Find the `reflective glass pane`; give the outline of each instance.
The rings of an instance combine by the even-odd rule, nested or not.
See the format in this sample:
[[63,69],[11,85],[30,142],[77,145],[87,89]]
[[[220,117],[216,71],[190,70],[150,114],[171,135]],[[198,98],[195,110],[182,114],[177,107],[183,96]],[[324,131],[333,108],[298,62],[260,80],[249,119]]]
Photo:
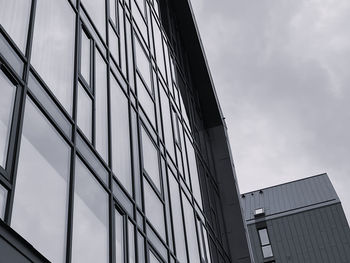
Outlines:
[[156,257],[152,251],[150,251],[150,263],[160,263],[160,262],[157,257]]
[[165,230],[164,213],[164,209],[163,204],[152,188],[146,180],[144,180],[144,187],[145,209],[145,213],[148,219],[151,223],[153,227],[157,230],[161,237],[165,240]]
[[178,184],[174,177],[171,174],[171,172],[168,172],[169,176],[169,186],[171,205],[173,219],[174,233],[176,249],[177,258],[178,258],[180,262],[187,262],[186,251],[186,246],[184,230],[182,211],[181,204],[179,188]]
[[96,113],[96,148],[106,162],[108,162],[108,121],[107,98],[107,66],[104,60],[96,48],[95,56],[96,60],[95,79],[96,86],[95,89]]
[[7,196],[7,191],[1,184],[0,187],[0,219],[4,220],[6,204]]
[[91,44],[90,40],[86,34],[84,30],[81,30],[82,34],[81,35],[81,53],[80,68],[80,72],[88,84],[90,84],[90,75],[91,51]]
[[190,262],[198,262],[199,260],[199,254],[198,243],[197,238],[195,221],[193,209],[190,203],[184,194],[183,193],[182,198],[183,202],[184,214],[186,229],[186,233],[188,245],[188,250],[190,251],[189,256]]
[[270,244],[268,235],[266,227],[265,229],[261,229],[258,231],[259,233],[261,244],[262,245],[266,245]]
[[115,25],[117,25],[116,20],[117,22],[117,14],[116,1],[118,0],[109,0],[109,4],[110,18],[114,24]]
[[72,112],[73,83],[74,75],[74,58],[75,36],[75,14],[68,1],[46,0],[38,0],[36,6],[36,11],[31,62],[42,78],[60,102],[71,115]]
[[72,262],[82,262],[87,263],[104,262],[108,262],[108,195],[96,179],[86,167],[79,158],[76,159],[75,180],[74,203],[73,228],[72,258]]
[[0,69],[0,128],[0,165],[5,169],[6,164],[8,148],[11,126],[13,110],[14,99],[15,99],[16,88],[10,81]]
[[262,247],[263,254],[264,258],[272,257],[273,255],[272,249],[271,245],[266,246]]
[[132,194],[132,182],[131,161],[130,138],[129,118],[128,101],[117,81],[111,73],[111,87],[110,91],[111,97],[111,109],[112,151],[113,161],[112,159],[113,171],[117,177],[128,191]]
[[118,65],[119,63],[119,50],[118,37],[111,25],[109,25],[109,48],[111,52],[111,54],[115,60]]
[[145,89],[147,89],[143,83],[140,79],[138,75],[137,77],[137,81],[138,97],[142,107],[153,126],[154,127],[156,127],[156,123],[155,118],[156,118],[155,113],[154,101],[152,100],[151,96],[147,90]]
[[162,116],[164,133],[164,138],[166,147],[170,155],[174,158],[175,151],[172,127],[171,119],[171,115],[168,97],[162,87],[160,87],[161,103]]
[[154,16],[152,16],[153,30],[154,34],[155,48],[156,57],[158,66],[160,71],[164,78],[166,77],[165,71],[163,47],[162,42],[162,37],[160,29],[158,25]]
[[116,262],[124,262],[124,219],[122,215],[116,210],[115,213],[115,229],[116,249]]
[[190,174],[192,189],[194,196],[200,207],[202,207],[202,203],[201,192],[200,188],[199,177],[197,168],[195,152],[192,144],[186,135],[186,144],[188,156],[188,162]]
[[150,62],[147,56],[138,39],[136,37],[135,42],[136,64],[139,71],[142,76],[142,77],[146,84],[148,89],[150,90],[152,89],[151,82],[151,73]]
[[79,127],[90,141],[92,140],[92,100],[80,83],[79,82],[78,87],[77,118],[77,123]]
[[143,162],[143,166],[146,172],[158,189],[160,192],[161,186],[159,168],[158,151],[154,144],[144,129],[143,127],[142,130],[142,144]]
[[31,4],[31,0],[0,0],[0,23],[11,37],[17,45],[22,52],[25,53],[27,38],[28,29],[30,14]]
[[106,23],[105,4],[106,0],[82,0],[81,2],[84,6],[86,10],[96,27],[103,39],[107,38],[106,37]]
[[135,263],[135,228],[134,224],[129,220],[128,221],[128,251],[129,259],[128,263]]
[[11,226],[22,236],[52,262],[65,262],[66,227],[68,194],[68,182],[70,171],[70,148],[30,99],[27,99],[24,120],[16,184]]
[[144,238],[141,234],[140,232],[137,233],[138,251],[138,262],[143,262],[145,258],[145,243]]

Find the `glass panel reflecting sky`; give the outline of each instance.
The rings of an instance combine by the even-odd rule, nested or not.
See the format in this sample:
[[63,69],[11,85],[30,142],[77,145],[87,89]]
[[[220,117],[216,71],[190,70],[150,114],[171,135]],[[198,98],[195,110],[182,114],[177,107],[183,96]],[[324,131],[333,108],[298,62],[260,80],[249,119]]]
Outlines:
[[68,186],[68,182],[70,167],[70,148],[30,99],[27,99],[24,120],[16,184],[11,226],[45,256],[52,262],[65,262],[66,225],[67,216]]
[[90,84],[90,73],[91,53],[91,40],[90,40],[85,32],[86,31],[82,29],[81,32],[81,51],[80,68],[80,72],[88,84]]
[[152,180],[155,185],[158,189],[160,192],[161,188],[161,185],[159,167],[158,151],[156,147],[149,136],[144,129],[143,127],[142,130],[142,144],[143,162],[143,166],[147,174]]
[[0,183],[0,219],[4,220],[6,204],[7,196],[7,191]]
[[80,83],[78,83],[78,87],[77,114],[77,123],[79,127],[90,141],[92,140],[92,108],[93,110],[92,100],[88,94]]
[[164,213],[164,209],[163,205],[161,201],[152,188],[146,180],[144,180],[144,188],[145,208],[145,212],[147,217],[153,226],[158,232],[163,239],[165,240],[165,230]]
[[27,40],[28,29],[30,14],[31,4],[32,0],[0,0],[0,23],[4,28],[17,45],[22,52],[25,53],[26,46]]
[[112,159],[113,170],[118,179],[119,179],[127,190],[132,194],[132,185],[131,162],[130,137],[129,118],[128,101],[117,81],[111,73],[110,84],[111,82],[111,87],[110,91],[111,95],[111,113],[112,147]]
[[124,233],[124,219],[122,215],[116,210],[115,213],[115,237],[116,257],[116,262],[124,262]]
[[271,245],[266,246],[262,247],[263,254],[264,258],[272,257],[273,255],[272,249]]
[[36,6],[36,11],[34,32],[31,62],[34,67],[60,102],[71,115],[72,112],[73,83],[74,71],[74,55],[75,33],[75,14],[67,1],[47,0],[38,0]]
[[75,180],[74,203],[73,228],[72,261],[73,262],[95,263],[98,262],[104,263],[108,262],[108,195],[96,179],[86,167],[79,158],[76,158]]
[[262,245],[267,245],[271,242],[269,242],[268,232],[267,234],[267,229],[265,228],[266,229],[261,229],[258,231],[259,233],[261,244]]
[[96,85],[95,90],[96,110],[95,114],[96,118],[96,148],[106,162],[108,162],[108,120],[107,97],[107,66],[104,60],[96,48],[95,55],[96,62],[95,77],[95,81]]
[[0,128],[0,164],[4,169],[6,165],[9,139],[12,119],[13,106],[16,92],[16,88],[10,81],[0,69]]
[[105,4],[106,0],[82,0],[81,2],[86,9],[90,17],[94,22],[99,32],[103,39],[107,38],[106,37],[106,23]]

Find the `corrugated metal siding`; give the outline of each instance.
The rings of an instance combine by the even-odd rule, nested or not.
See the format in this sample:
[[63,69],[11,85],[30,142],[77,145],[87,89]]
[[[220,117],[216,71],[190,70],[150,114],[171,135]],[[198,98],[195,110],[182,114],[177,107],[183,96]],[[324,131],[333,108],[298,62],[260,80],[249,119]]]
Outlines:
[[338,199],[337,195],[326,173],[324,174],[297,181],[264,189],[262,189],[262,194],[258,191],[244,194],[245,198],[241,198],[244,215],[246,220],[254,219],[254,213],[255,209],[263,207],[265,210],[266,216],[283,212],[308,206],[318,204],[324,202]]
[[[350,263],[350,229],[340,203],[327,206],[266,221],[270,239],[276,263]],[[257,263],[263,262],[263,259],[255,224],[249,224],[248,229],[251,240],[254,256]]]

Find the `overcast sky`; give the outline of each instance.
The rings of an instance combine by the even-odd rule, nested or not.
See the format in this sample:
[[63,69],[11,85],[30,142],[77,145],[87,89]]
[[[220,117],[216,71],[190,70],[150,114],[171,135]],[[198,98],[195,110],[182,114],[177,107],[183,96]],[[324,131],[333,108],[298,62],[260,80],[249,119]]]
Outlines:
[[191,0],[221,105],[226,119],[241,193],[289,181],[327,172],[342,202],[348,218],[350,219],[350,35],[350,0],[343,0]]

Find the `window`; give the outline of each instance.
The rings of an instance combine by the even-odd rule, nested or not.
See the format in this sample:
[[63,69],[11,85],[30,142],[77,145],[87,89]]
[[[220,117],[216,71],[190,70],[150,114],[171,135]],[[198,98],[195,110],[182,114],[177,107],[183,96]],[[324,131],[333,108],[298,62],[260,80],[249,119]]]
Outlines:
[[90,77],[91,67],[91,41],[83,28],[81,31],[81,53],[80,68],[80,72],[87,84],[90,85],[91,75]]
[[161,263],[161,261],[157,258],[153,252],[153,251],[150,250],[149,257],[150,258],[149,262],[152,263]]
[[95,126],[96,132],[96,148],[106,162],[108,162],[108,120],[107,97],[107,66],[101,54],[96,49],[95,56],[96,60],[95,77],[96,84],[95,91],[95,104],[96,110],[95,114],[96,118],[96,122]]
[[188,245],[188,250],[190,251],[189,256],[190,262],[198,262],[200,257],[199,254],[198,244],[196,230],[195,220],[193,208],[190,203],[186,196],[182,194],[183,205],[184,209],[184,214],[186,230],[186,233]]
[[142,130],[142,143],[143,163],[143,167],[147,174],[158,189],[160,192],[161,188],[161,184],[159,168],[158,150],[154,144],[152,140],[147,133],[143,127]]
[[108,224],[108,195],[93,175],[82,162],[78,157],[76,160],[75,179],[74,202],[73,229],[72,258],[72,262],[82,262],[87,263],[104,262],[108,262]]
[[148,180],[144,180],[144,187],[145,209],[145,213],[148,219],[152,225],[158,232],[163,239],[164,241],[165,239],[165,231],[164,212],[164,208],[163,204],[151,186],[147,181]]
[[52,262],[65,262],[66,227],[68,194],[68,183],[70,171],[70,148],[30,99],[27,99],[25,112],[18,167],[12,216],[11,226],[22,236]]
[[25,53],[26,46],[29,21],[31,6],[31,0],[10,0],[12,1],[4,0],[0,0],[0,23],[4,28],[17,45],[22,52]]
[[124,262],[124,257],[125,259],[124,252],[124,247],[125,243],[124,238],[125,233],[124,232],[124,218],[116,209],[115,212],[115,239],[116,245],[115,243],[116,255],[116,262]]
[[16,91],[16,87],[15,87],[0,69],[0,95],[1,93],[0,100],[0,164],[5,170],[6,164],[8,149],[10,135],[12,119],[14,103]]
[[102,40],[106,38],[106,22],[105,0],[83,0],[81,1],[87,12],[95,25],[96,25],[97,29],[102,37]]
[[5,212],[7,197],[7,191],[0,183],[0,219],[3,220],[4,220]]
[[36,11],[31,62],[34,67],[59,101],[70,114],[72,114],[73,81],[74,77],[74,58],[75,36],[75,14],[67,1],[47,0],[38,0],[36,6]]
[[151,75],[151,70],[150,63],[149,59],[144,50],[140,42],[136,37],[135,42],[136,63],[138,71],[150,92],[152,92]]
[[130,137],[129,114],[128,101],[117,81],[112,73],[110,78],[111,84],[110,92],[111,96],[110,100],[111,104],[111,120],[112,142],[112,161],[113,171],[117,177],[130,194],[132,194],[132,181],[131,160]]
[[177,257],[180,262],[187,262],[186,249],[186,244],[185,239],[184,228],[181,204],[180,194],[179,190],[179,186],[176,180],[173,176],[169,169],[168,171],[169,177],[169,186],[171,206],[174,230],[174,236],[175,240],[176,250]]
[[79,127],[85,135],[89,140],[91,143],[92,139],[92,119],[93,113],[92,115],[93,104],[92,99],[84,88],[79,81],[78,86],[77,113],[77,123]]
[[267,228],[262,228],[264,229],[259,229],[258,231],[261,247],[262,247],[263,257],[266,258],[272,257],[273,255],[271,244],[269,238],[268,231],[267,233]]

